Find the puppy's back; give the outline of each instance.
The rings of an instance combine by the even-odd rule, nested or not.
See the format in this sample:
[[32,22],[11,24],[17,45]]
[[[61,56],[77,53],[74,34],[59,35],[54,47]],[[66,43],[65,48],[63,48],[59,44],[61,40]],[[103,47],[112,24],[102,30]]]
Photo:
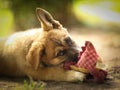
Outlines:
[[[23,75],[21,68],[23,64],[24,65],[25,63],[26,55],[28,51],[27,52],[30,42],[31,44],[33,40],[34,41],[37,37],[42,35],[42,30],[40,29],[30,29],[32,30],[23,31],[15,33],[6,38],[0,38],[0,75],[7,75],[12,76],[12,75],[16,76],[20,76]],[[23,67],[24,69],[24,66]]]

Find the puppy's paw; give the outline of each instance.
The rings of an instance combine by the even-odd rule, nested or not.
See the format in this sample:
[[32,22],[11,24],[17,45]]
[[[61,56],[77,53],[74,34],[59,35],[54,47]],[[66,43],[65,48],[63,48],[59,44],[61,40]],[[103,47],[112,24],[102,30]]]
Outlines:
[[71,70],[67,72],[67,78],[66,76],[67,81],[73,82],[80,81],[84,81],[86,77],[86,74],[79,72]]

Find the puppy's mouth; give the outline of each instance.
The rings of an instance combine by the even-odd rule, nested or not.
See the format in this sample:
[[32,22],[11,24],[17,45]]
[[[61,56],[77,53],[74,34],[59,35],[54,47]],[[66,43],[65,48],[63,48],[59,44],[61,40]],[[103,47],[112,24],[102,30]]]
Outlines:
[[47,63],[43,61],[41,61],[42,65],[45,67],[60,67],[65,69],[68,70],[70,69],[70,65],[75,65],[76,64],[78,60],[78,55],[79,55],[76,51],[76,54],[72,55],[70,55],[61,59],[53,59],[51,62]]
[[80,56],[79,55],[78,53],[77,55],[72,58],[70,58],[63,62],[63,68],[66,70],[71,70],[71,67],[69,66],[74,65],[78,62]]
[[78,62],[74,60],[66,59],[68,60],[64,60],[57,64],[47,64],[43,62],[42,63],[43,66],[46,67],[58,67],[58,66],[63,68],[67,70],[70,70],[70,65],[74,65]]
[[74,65],[78,62],[72,61],[65,61],[63,65],[63,68],[66,70],[70,70],[71,69],[70,66],[73,65]]
[[65,61],[64,60],[63,68],[66,70],[71,70],[71,67],[69,66],[74,65],[78,62],[79,56],[79,54],[75,54],[77,55],[74,55],[70,57]]

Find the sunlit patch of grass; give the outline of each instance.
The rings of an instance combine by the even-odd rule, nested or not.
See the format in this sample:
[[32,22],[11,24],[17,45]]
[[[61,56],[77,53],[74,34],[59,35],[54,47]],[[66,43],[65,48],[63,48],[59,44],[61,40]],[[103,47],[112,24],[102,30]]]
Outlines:
[[0,36],[3,36],[8,34],[12,31],[14,19],[13,21],[13,15],[11,11],[9,10],[11,9],[4,8],[6,9],[0,8]]

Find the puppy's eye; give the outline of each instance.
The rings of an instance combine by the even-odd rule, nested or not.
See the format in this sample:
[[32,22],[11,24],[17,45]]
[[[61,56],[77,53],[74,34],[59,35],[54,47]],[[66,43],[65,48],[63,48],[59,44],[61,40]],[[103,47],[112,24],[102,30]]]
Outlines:
[[65,55],[65,51],[61,51],[56,55],[59,56],[64,56]]

